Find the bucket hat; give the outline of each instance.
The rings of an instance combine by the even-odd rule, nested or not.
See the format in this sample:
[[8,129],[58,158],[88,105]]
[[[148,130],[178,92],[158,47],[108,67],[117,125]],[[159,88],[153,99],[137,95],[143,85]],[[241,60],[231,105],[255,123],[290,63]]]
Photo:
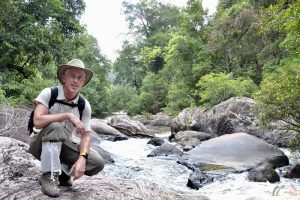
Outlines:
[[91,79],[93,75],[93,72],[85,67],[83,61],[79,59],[73,59],[66,64],[60,65],[58,68],[57,72],[57,76],[59,80],[64,85],[62,77],[67,69],[78,69],[83,70],[86,74],[86,78],[85,82],[83,86],[85,86]]

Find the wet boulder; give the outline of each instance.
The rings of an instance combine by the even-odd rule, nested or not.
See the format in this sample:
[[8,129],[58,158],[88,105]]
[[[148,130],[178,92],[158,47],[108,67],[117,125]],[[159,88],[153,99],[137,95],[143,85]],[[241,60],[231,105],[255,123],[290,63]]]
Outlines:
[[128,139],[128,136],[127,136],[111,126],[107,124],[107,122],[103,120],[99,119],[92,119],[91,122],[91,127],[92,131],[96,133],[100,138],[113,141],[126,140]]
[[293,169],[291,169],[284,174],[284,177],[287,178],[300,178],[300,164],[296,164],[296,165],[291,168]]
[[195,170],[195,171],[190,174],[188,181],[187,186],[193,189],[198,189],[202,187],[206,184],[213,182],[214,178],[210,176],[198,169]]
[[148,153],[147,157],[164,156],[169,156],[171,155],[180,156],[184,153],[182,151],[173,145],[171,144],[164,144],[155,149],[149,154]]
[[145,125],[138,121],[132,120],[125,116],[114,116],[112,117],[111,117],[108,123],[108,124],[116,129],[122,133],[130,137],[150,137],[150,138],[154,137],[154,134],[150,132],[148,128]]
[[183,156],[180,163],[184,163],[188,166],[199,166],[199,163],[208,163],[226,166],[232,168],[236,170],[244,170],[249,169],[267,160],[274,165],[274,168],[288,164],[288,160],[286,155],[280,150],[274,146],[269,144],[258,138],[245,133],[237,133],[233,134],[229,134],[225,135],[202,142],[201,144],[185,154]]
[[262,163],[254,167],[249,171],[247,176],[250,181],[259,182],[268,182],[273,183],[281,181],[279,176],[272,166],[268,163]]
[[149,144],[156,146],[159,146],[165,143],[165,142],[162,138],[156,137],[152,138],[146,143]]

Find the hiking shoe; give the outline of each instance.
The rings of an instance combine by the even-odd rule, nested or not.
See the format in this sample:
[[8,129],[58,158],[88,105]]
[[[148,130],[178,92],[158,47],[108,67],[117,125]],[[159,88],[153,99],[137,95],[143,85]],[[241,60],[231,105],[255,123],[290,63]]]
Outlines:
[[41,186],[41,189],[44,194],[49,196],[52,197],[58,197],[60,195],[60,191],[58,187],[58,179],[59,173],[53,173],[53,175],[54,179],[52,181],[51,176],[51,172],[46,172],[40,177],[39,182]]
[[62,186],[71,187],[73,186],[73,182],[70,176],[69,177],[66,173],[65,174],[62,170],[61,175],[59,175],[59,180],[58,178],[59,182],[59,185]]

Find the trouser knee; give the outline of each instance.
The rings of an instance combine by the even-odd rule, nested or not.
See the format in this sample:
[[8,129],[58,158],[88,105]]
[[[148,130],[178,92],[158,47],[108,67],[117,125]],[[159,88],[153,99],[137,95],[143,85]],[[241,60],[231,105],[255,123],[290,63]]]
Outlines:
[[88,160],[87,161],[87,165],[85,174],[89,176],[95,175],[96,174],[103,170],[104,166],[105,166],[105,162],[101,156],[96,152],[92,151],[90,151],[90,155]]
[[66,131],[64,126],[59,122],[55,122],[51,123],[46,127],[42,130],[41,135],[42,133],[42,142],[63,142],[67,140],[68,139],[68,135]]

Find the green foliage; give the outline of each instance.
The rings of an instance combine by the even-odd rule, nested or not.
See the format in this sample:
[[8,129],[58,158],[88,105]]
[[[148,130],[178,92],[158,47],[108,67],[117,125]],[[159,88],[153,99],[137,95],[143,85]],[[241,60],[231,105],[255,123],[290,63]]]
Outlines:
[[250,97],[253,92],[257,89],[257,87],[250,78],[240,78],[234,79],[231,73],[227,74],[223,73],[212,73],[202,77],[199,81],[197,85],[199,87],[199,91],[196,92],[199,94],[201,104],[206,107],[209,108],[226,100],[232,97],[237,96],[241,96]]
[[53,1],[48,0],[34,1],[16,0],[18,1],[0,1],[0,63],[2,69],[6,68],[10,65],[15,65],[24,71],[25,79],[30,76],[25,72],[31,73],[36,68],[40,69],[39,66],[53,60],[54,60],[61,64],[64,56],[67,56],[66,45],[69,49],[73,44],[71,40],[75,35],[83,30],[83,27],[79,24],[78,16],[82,14],[85,6],[83,0],[75,1],[61,1],[57,0]]
[[176,115],[184,109],[190,106],[194,101],[193,97],[191,96],[191,92],[188,86],[182,83],[172,83],[169,87],[168,91],[167,100],[167,104],[165,108],[164,109],[168,114],[172,115]]
[[109,111],[111,112],[122,111],[126,110],[127,106],[131,99],[135,98],[137,93],[136,93],[135,89],[129,86],[123,85],[116,85],[118,86],[114,86],[109,89]]
[[300,35],[300,1],[295,0],[289,1],[291,0],[280,0],[278,4],[273,5],[266,9],[266,14],[263,22],[265,23],[265,28],[269,30],[275,30],[285,34],[285,37],[281,44],[282,49],[286,50],[286,49],[290,51],[290,53],[300,54],[300,39],[299,41]]
[[179,12],[178,8],[169,4],[162,4],[155,0],[142,0],[138,3],[134,4],[127,2],[123,2],[123,12],[125,16],[126,20],[129,24],[129,28],[134,34],[142,37],[149,38],[153,36],[159,32],[164,32],[168,30],[172,29],[178,26],[178,22]]
[[163,61],[161,49],[160,47],[155,46],[151,48],[149,47],[144,47],[141,51],[141,56],[143,61],[146,65],[150,67],[150,69],[149,70],[155,73],[158,73],[159,70],[162,69],[164,63]]
[[119,53],[119,57],[118,57],[113,65],[113,74],[115,75],[114,84],[124,84],[129,85],[137,89],[138,91],[141,86],[142,82],[142,81],[146,74],[146,68],[141,61],[140,58],[139,53],[140,55],[140,49],[135,45],[130,44],[128,41],[124,41],[122,49],[123,48]]
[[255,97],[261,104],[261,113],[263,125],[269,122],[273,120],[281,120],[291,124],[294,126],[294,129],[300,131],[300,107],[299,109],[300,101],[300,57],[294,58],[288,58],[283,61],[280,67],[271,73],[267,74],[260,86],[260,89],[258,93],[256,93]]
[[129,103],[127,107],[128,107],[127,112],[131,114],[140,114],[143,112],[152,113],[152,114],[160,112],[165,105],[165,101],[167,93],[167,86],[163,80],[159,78],[159,76],[154,74],[154,73],[149,72],[143,81],[141,92],[139,95],[133,97]]

